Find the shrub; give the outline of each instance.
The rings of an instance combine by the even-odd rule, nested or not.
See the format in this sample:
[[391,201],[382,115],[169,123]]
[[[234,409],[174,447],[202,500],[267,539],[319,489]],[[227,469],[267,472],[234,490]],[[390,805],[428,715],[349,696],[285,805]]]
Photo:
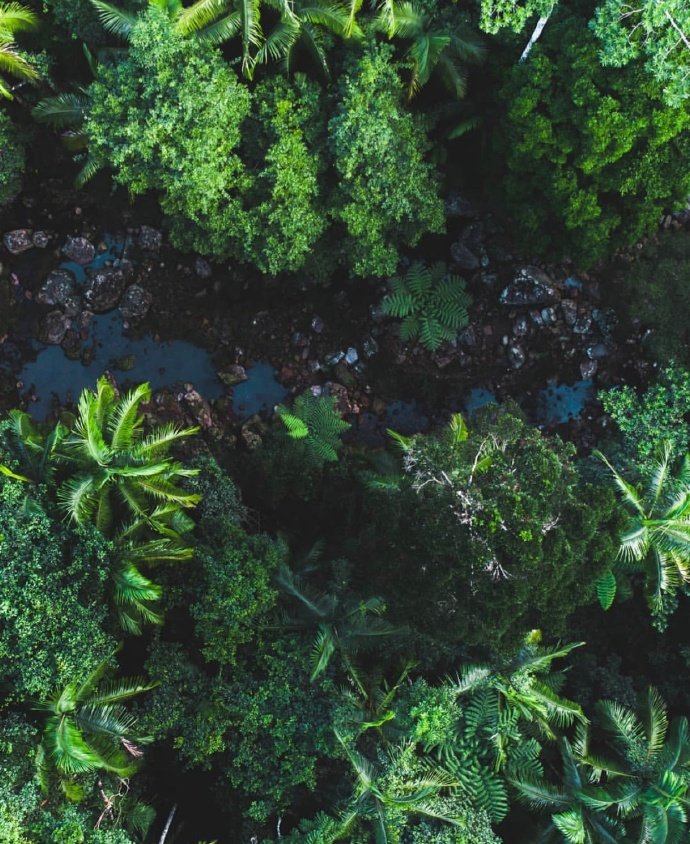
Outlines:
[[383,299],[381,307],[384,313],[402,319],[400,330],[401,339],[406,342],[418,340],[431,351],[436,351],[444,341],[451,341],[457,337],[457,331],[468,323],[467,307],[472,299],[466,292],[464,282],[461,278],[447,273],[445,263],[436,263],[430,269],[418,262],[411,266],[404,277],[398,277],[391,280],[391,292]]
[[338,461],[338,451],[342,446],[341,436],[351,425],[342,420],[335,409],[335,397],[315,396],[308,390],[296,398],[292,411],[281,405],[276,408],[276,412],[285,426],[289,437],[302,445],[304,450],[311,460],[319,464]]

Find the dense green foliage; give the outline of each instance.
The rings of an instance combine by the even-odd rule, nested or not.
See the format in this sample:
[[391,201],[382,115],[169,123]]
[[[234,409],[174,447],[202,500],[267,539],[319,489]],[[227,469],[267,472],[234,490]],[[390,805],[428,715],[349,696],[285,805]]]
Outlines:
[[440,435],[403,440],[402,474],[373,481],[368,505],[375,518],[360,540],[370,558],[377,560],[377,568],[366,575],[384,595],[395,572],[405,571],[389,602],[392,613],[401,618],[413,618],[419,628],[451,641],[479,644],[490,640],[495,650],[515,642],[527,628],[538,626],[553,636],[564,632],[563,622],[577,605],[593,597],[593,584],[615,552],[612,540],[603,526],[611,519],[613,497],[600,490],[581,485],[571,448],[555,438],[548,440],[525,424],[515,411],[489,406],[471,419],[469,432],[461,418]]
[[653,231],[663,210],[683,204],[690,188],[684,163],[690,153],[687,128],[690,124],[689,111],[666,105],[661,99],[661,87],[634,61],[621,70],[602,68],[597,63],[597,46],[594,38],[575,17],[551,25],[527,62],[512,69],[501,93],[507,111],[499,133],[498,147],[507,167],[504,184],[505,196],[528,247],[555,255],[566,255],[582,267],[612,254],[616,248],[631,246],[645,233]]
[[19,191],[21,184],[21,175],[24,170],[25,162],[24,149],[16,134],[16,129],[5,114],[0,113],[0,208],[11,202]]

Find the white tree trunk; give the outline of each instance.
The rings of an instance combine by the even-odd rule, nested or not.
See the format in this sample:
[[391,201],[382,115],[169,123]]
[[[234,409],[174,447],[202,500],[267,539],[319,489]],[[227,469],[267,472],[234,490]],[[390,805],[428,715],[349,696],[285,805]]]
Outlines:
[[159,840],[159,844],[164,844],[172,824],[177,808],[177,804],[174,804],[170,812],[165,826]]
[[543,30],[551,15],[555,7],[555,3],[546,15],[540,17],[537,23],[530,39],[519,59],[520,63],[524,62],[527,58],[533,47],[541,35]]

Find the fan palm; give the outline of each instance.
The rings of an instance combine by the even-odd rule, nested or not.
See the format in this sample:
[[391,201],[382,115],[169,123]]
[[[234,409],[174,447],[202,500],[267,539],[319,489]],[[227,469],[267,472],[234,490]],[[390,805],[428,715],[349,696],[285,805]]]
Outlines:
[[588,789],[584,798],[589,807],[599,810],[615,809],[621,816],[637,819],[639,826],[638,844],[676,844],[687,832],[687,809],[690,804],[687,794],[690,783],[690,731],[687,718],[676,718],[669,724],[665,703],[657,691],[651,687],[644,698],[639,712],[611,700],[601,701],[597,706],[601,724],[608,735],[609,755],[594,754],[589,751],[589,734],[583,734],[578,752],[583,762],[592,769],[591,779],[598,784],[605,775],[606,785]]
[[552,815],[550,822],[540,838],[540,844],[549,844],[564,840],[570,844],[618,844],[622,830],[619,820],[588,804],[587,791],[594,793],[582,765],[576,757],[568,740],[564,737],[559,740],[563,771],[561,782],[554,786],[543,777],[511,777],[510,781],[521,799],[535,809],[551,811]]
[[151,516],[158,504],[170,504],[180,508],[194,507],[200,499],[200,495],[187,492],[178,486],[178,481],[198,473],[167,457],[167,453],[174,444],[196,432],[198,428],[180,428],[172,424],[160,426],[147,435],[143,435],[143,418],[139,410],[141,403],[150,400],[151,392],[148,384],[143,384],[118,399],[114,389],[105,376],[97,381],[96,391],[84,390],[79,400],[77,419],[70,434],[63,441],[61,451],[75,475],[58,488],[58,502],[67,517],[79,524],[93,519],[99,530],[106,534],[111,533],[116,523],[116,506],[132,517],[145,519]]
[[625,564],[642,567],[645,575],[645,590],[648,604],[653,614],[661,614],[669,600],[673,598],[681,584],[690,583],[690,455],[686,455],[677,474],[673,474],[673,446],[668,442],[663,445],[659,457],[642,492],[624,479],[601,453],[596,452],[611,471],[628,513],[628,523],[620,538],[618,557]]
[[[15,34],[19,32],[33,29],[37,26],[38,20],[34,12],[17,2],[0,3],[0,72],[25,80],[34,80],[39,77],[36,71],[18,51],[15,40]],[[0,96],[9,99],[13,98],[11,90],[7,83],[0,77]]]
[[71,682],[49,699],[39,703],[36,708],[47,715],[38,760],[39,775],[43,786],[47,788],[49,774],[53,770],[62,781],[67,793],[75,794],[74,776],[99,770],[111,772],[121,777],[128,777],[136,768],[136,761],[142,754],[138,745],[150,741],[149,737],[137,736],[134,731],[135,719],[126,709],[123,702],[154,687],[138,678],[122,679],[115,682],[101,683],[109,663],[106,659],[82,682]]
[[455,684],[458,694],[477,694],[488,690],[491,694],[488,699],[488,716],[492,727],[492,739],[496,753],[496,766],[499,770],[508,760],[507,748],[515,725],[520,721],[532,724],[541,735],[550,739],[556,738],[555,729],[568,726],[577,721],[584,724],[588,721],[579,705],[556,694],[563,676],[551,672],[552,662],[567,656],[570,652],[585,643],[571,643],[554,647],[543,647],[538,644],[538,636],[533,633],[527,636],[524,644],[511,659],[502,660],[490,665],[469,665],[462,668]]
[[[375,840],[383,844],[393,840],[391,836],[391,824],[387,817],[390,812],[426,816],[454,825],[460,822],[454,817],[443,813],[438,806],[438,799],[444,790],[456,788],[458,784],[452,775],[440,768],[428,767],[423,775],[410,777],[404,784],[392,788],[386,781],[385,773],[349,745],[336,730],[336,735],[352,768],[355,780],[353,797],[341,817],[337,834],[330,840],[339,840],[361,822],[373,825]],[[402,745],[389,749],[387,768],[394,770],[399,769],[398,760],[413,749],[410,745]]]
[[485,52],[482,42],[461,22],[455,19],[448,19],[429,12],[425,6],[415,0],[387,0],[380,5],[374,27],[385,32],[389,38],[399,38],[409,42],[406,57],[412,68],[408,93],[411,98],[426,84],[435,71],[450,92],[460,99],[465,94],[466,80],[463,64],[481,62]]
[[296,601],[298,609],[296,615],[285,615],[284,620],[285,625],[294,629],[317,629],[312,651],[312,681],[325,671],[334,653],[338,652],[351,678],[362,695],[366,697],[366,691],[355,662],[354,655],[373,640],[393,634],[397,630],[381,618],[386,606],[380,598],[374,597],[362,600],[358,598],[313,590],[286,565],[282,565],[277,574],[277,582],[284,593]]

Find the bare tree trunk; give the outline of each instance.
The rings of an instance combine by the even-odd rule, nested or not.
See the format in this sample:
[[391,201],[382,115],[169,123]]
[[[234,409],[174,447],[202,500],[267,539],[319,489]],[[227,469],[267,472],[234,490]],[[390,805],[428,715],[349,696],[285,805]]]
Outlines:
[[519,59],[520,63],[524,62],[527,58],[533,47],[541,35],[543,30],[551,15],[555,7],[555,3],[546,15],[540,17],[537,23],[530,39]]
[[177,804],[174,804],[170,812],[161,836],[159,840],[159,844],[164,844],[172,824],[177,808]]

